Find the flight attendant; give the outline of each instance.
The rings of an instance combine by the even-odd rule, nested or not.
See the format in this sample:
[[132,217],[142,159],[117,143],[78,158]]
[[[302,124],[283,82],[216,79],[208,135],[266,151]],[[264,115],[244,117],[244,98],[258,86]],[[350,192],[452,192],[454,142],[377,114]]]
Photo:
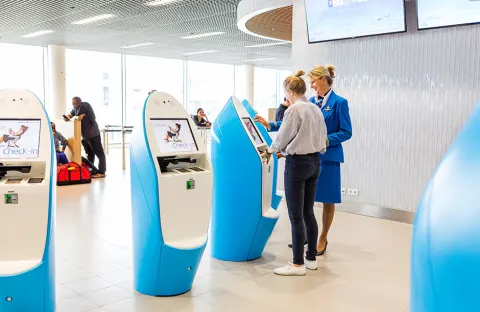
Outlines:
[[[344,162],[344,157],[342,143],[350,139],[352,135],[352,128],[348,105],[348,101],[335,93],[332,89],[335,76],[335,68],[332,64],[328,66],[318,65],[307,74],[310,84],[316,95],[310,98],[310,102],[318,106],[323,113],[327,128],[327,151],[320,155],[320,173],[317,184],[315,201],[323,203],[322,232],[318,241],[317,248],[318,256],[323,255],[326,251],[328,243],[328,233],[333,221],[335,210],[335,204],[341,203],[341,187],[340,164]],[[273,132],[278,131],[283,122],[268,122],[260,116],[256,116],[255,120],[266,127],[268,131]]]
[[336,68],[332,65],[326,66],[320,65],[312,69],[307,75],[310,84],[316,95],[309,100],[315,104],[322,110],[326,124],[327,130],[327,151],[320,155],[320,174],[317,184],[315,201],[323,203],[322,231],[318,241],[317,250],[319,256],[323,255],[326,251],[328,243],[328,233],[333,221],[335,210],[335,204],[341,203],[341,183],[340,164],[344,162],[344,155],[342,143],[348,140],[352,137],[352,126],[349,111],[348,101],[334,92],[332,88],[335,76]]

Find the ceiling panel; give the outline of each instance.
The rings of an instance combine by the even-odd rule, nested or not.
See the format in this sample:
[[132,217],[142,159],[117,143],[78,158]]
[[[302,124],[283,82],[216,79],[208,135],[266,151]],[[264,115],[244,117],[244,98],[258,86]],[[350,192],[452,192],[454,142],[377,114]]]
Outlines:
[[[64,44],[71,48],[162,57],[185,58],[184,53],[218,49],[218,53],[191,56],[187,59],[238,64],[245,64],[244,60],[263,58],[275,58],[275,60],[253,62],[257,65],[272,66],[286,69],[290,66],[291,44],[280,45],[258,48],[245,48],[248,46],[274,42],[275,41],[260,38],[241,32],[237,27],[237,7],[239,0],[180,0],[171,4],[153,7],[145,5],[146,0],[24,0],[20,1],[10,0],[0,0],[0,42],[37,45]],[[112,14],[116,17],[87,25],[73,25],[72,22],[101,14]],[[222,35],[188,40],[179,39],[183,36],[218,31],[226,33]],[[55,33],[33,38],[22,38],[23,35],[47,29]],[[122,46],[150,42],[155,44],[139,48],[123,49]]]

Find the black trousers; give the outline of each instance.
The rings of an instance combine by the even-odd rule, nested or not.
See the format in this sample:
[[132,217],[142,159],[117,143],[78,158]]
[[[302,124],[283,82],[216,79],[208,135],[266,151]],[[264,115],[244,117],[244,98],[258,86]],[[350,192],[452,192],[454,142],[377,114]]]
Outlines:
[[101,141],[100,135],[89,139],[83,139],[82,144],[84,148],[87,155],[87,159],[93,164],[95,163],[95,155],[99,161],[98,169],[99,168],[98,174],[105,174],[106,170],[106,159],[103,147]]
[[307,236],[308,248],[306,258],[308,260],[315,261],[317,252],[318,226],[314,213],[314,207],[316,186],[319,175],[320,169],[319,157],[318,153],[306,155],[295,155],[287,156],[286,160],[284,177],[285,193],[289,216],[291,224],[292,236],[293,263],[299,265],[304,264],[304,253],[305,231]]

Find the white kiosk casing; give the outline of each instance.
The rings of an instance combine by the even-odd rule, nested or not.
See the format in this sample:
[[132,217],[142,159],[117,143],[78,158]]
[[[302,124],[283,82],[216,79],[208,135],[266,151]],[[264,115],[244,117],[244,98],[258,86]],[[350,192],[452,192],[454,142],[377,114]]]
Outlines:
[[0,311],[53,311],[55,302],[53,226],[56,200],[55,195],[56,176],[52,173],[57,164],[49,119],[42,104],[34,94],[27,90],[7,89],[0,91],[0,234],[2,238],[0,246]]
[[210,217],[213,179],[212,170],[207,151],[200,134],[190,117],[181,104],[171,95],[160,92],[154,92],[147,98],[142,116],[141,125],[135,127],[131,143],[132,191],[132,214],[134,242],[135,290],[147,295],[164,296],[180,294],[190,289],[200,260],[207,242]]
[[271,207],[272,189],[274,166],[273,160],[268,162],[262,155],[268,148],[268,147],[256,126],[255,122],[251,118],[244,106],[236,97],[232,97],[233,103],[238,115],[242,121],[242,124],[249,136],[252,143],[256,148],[257,153],[262,165],[262,216],[269,218],[278,218],[279,216],[278,212]]

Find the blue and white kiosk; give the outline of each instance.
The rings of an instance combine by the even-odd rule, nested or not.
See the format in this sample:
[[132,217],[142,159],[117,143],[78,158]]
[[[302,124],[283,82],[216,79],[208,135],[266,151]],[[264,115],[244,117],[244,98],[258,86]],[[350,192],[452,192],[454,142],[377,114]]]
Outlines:
[[190,290],[207,242],[210,217],[213,179],[211,166],[205,145],[191,119],[181,104],[171,95],[160,92],[154,92],[146,100],[140,121],[135,124],[131,144],[131,185],[134,263],[134,287],[140,293],[152,296],[170,296],[182,294]]
[[54,240],[53,233],[55,206],[55,192],[56,178],[52,170],[56,167],[53,139],[49,120],[40,100],[31,91],[12,89],[0,90],[0,238],[0,312],[53,312],[55,308],[55,295]]
[[410,312],[416,312],[461,311],[466,312],[480,311],[480,225],[480,103],[449,149],[428,185],[418,207],[414,224],[412,245],[411,288]]
[[212,214],[212,257],[227,261],[245,261],[257,259],[261,256],[279,217],[277,208],[280,201],[272,194],[275,168],[273,161],[267,162],[260,154],[268,148],[266,137],[260,133],[246,107],[235,97],[231,97],[214,122],[212,128],[212,159],[214,171],[214,184]]
[[[272,208],[277,210],[280,203],[283,197],[277,194],[277,187],[279,163],[279,159],[276,157],[272,157],[274,169],[273,171],[272,194]],[[265,142],[269,147],[273,142],[273,141],[270,135],[265,127],[258,123],[256,123],[258,130],[262,136],[265,140]],[[257,113],[246,99],[242,100],[242,104],[247,111],[252,120],[253,120]],[[283,182],[283,177],[282,180]]]

